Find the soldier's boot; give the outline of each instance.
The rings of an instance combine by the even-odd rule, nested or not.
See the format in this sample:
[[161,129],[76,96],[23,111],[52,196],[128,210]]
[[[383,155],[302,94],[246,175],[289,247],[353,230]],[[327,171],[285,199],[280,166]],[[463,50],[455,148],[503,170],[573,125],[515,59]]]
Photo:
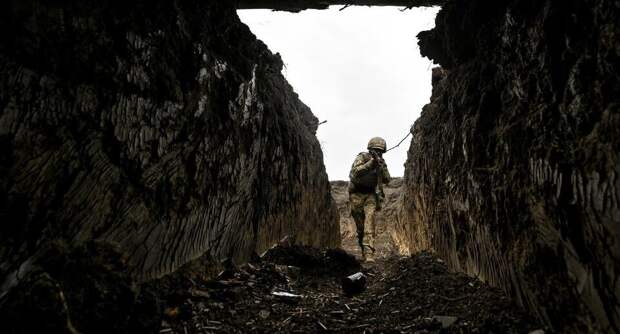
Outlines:
[[375,261],[374,257],[375,249],[371,246],[367,244],[364,244],[363,247],[363,252],[364,256],[363,257],[363,261],[366,262],[374,263]]
[[366,255],[364,261],[367,263],[374,263],[375,261],[374,256],[370,251],[369,254]]

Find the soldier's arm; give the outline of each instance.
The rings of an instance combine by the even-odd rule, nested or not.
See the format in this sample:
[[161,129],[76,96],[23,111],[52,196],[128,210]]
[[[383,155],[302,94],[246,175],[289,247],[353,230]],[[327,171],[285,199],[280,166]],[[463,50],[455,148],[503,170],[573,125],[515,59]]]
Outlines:
[[383,172],[383,176],[382,180],[384,184],[388,184],[390,181],[391,177],[388,170],[387,166],[384,162],[383,164],[382,167]]
[[350,178],[353,179],[370,170],[375,167],[373,159],[366,159],[363,154],[359,154],[356,158],[352,166],[350,173]]

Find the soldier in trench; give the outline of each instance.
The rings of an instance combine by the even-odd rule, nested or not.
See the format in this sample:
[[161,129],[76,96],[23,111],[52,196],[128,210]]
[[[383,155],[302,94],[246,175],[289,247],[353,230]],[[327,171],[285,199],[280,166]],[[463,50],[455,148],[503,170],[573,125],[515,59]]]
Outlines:
[[351,168],[349,176],[350,180],[349,187],[349,199],[352,217],[355,221],[359,245],[362,251],[363,261],[374,263],[376,230],[376,212],[381,210],[384,199],[383,184],[389,183],[390,177],[386,164],[381,155],[386,152],[386,143],[384,139],[379,137],[373,137],[368,144],[368,152],[363,152],[358,154]]

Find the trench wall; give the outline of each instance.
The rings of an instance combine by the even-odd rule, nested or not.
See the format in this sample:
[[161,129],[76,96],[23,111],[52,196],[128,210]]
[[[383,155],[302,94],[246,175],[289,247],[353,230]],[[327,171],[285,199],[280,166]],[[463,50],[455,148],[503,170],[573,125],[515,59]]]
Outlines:
[[141,1],[123,2],[110,0],[93,2],[4,1],[0,6],[0,243],[0,274],[12,272],[28,259],[36,259],[43,244],[51,240],[63,240],[75,245],[94,240],[116,245],[127,259],[130,269],[142,280],[159,277],[206,253],[216,258],[232,257],[241,260],[268,247],[287,234],[300,243],[317,246],[338,246],[339,240],[337,213],[331,199],[321,151],[315,135],[318,121],[281,76],[282,62],[239,21],[231,1]]
[[555,330],[571,332],[620,332],[620,146],[619,23],[620,8],[617,1],[464,1],[447,1],[438,15],[435,29],[420,34],[421,53],[442,66],[433,72],[433,96],[412,129],[413,137],[406,164],[404,198],[399,229],[409,241],[409,251],[433,249],[455,270],[467,272],[507,291],[523,306]]

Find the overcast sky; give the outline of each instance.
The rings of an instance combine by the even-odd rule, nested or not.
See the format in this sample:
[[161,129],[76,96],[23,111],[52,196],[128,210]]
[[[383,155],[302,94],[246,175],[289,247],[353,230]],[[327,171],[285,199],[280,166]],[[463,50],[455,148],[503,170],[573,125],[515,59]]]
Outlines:
[[[410,126],[419,116],[422,107],[429,101],[431,92],[431,61],[420,56],[416,36],[418,32],[432,28],[438,8],[421,8],[403,11],[392,7],[350,7],[342,11],[337,7],[332,7],[328,10],[307,10],[297,14],[264,10],[244,10],[238,12],[241,20],[247,24],[257,37],[266,43],[272,52],[280,53],[285,64],[284,74],[304,103],[308,105],[320,121],[327,120],[326,124],[320,125],[317,135],[324,153],[324,160],[330,180],[347,180],[351,164],[358,153],[366,150],[367,141],[376,135],[385,138],[389,147],[395,145],[408,133]],[[410,142],[409,137],[400,147],[391,151],[384,156],[392,176],[403,176],[403,167]]]

